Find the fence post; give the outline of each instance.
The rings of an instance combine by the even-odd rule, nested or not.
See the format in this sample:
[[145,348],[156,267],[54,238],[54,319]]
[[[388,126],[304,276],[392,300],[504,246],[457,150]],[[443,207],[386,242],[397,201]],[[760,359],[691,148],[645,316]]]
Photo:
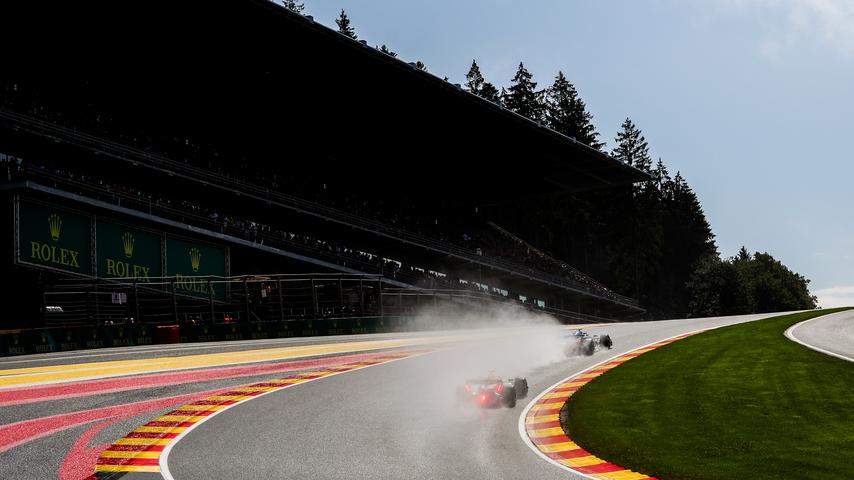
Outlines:
[[341,277],[339,276],[338,280],[339,294],[339,316],[343,316],[344,301],[343,292],[343,281]]
[[[42,311],[41,326],[47,326],[46,320],[48,319],[47,309],[43,308]],[[47,291],[43,291],[42,296],[43,303],[42,304],[43,307],[47,307],[48,305],[47,295]],[[65,319],[63,315],[63,327],[65,327]]]
[[249,298],[248,279],[244,279],[244,287],[245,301],[246,317],[245,322],[249,322],[250,320],[250,316],[251,312]]
[[178,324],[178,318],[177,295],[176,291],[177,283],[177,279],[172,279],[172,292],[173,308],[174,322]]
[[283,321],[285,320],[283,305],[282,283],[280,278],[278,279],[277,280],[277,284],[278,298],[280,313],[280,320]]
[[134,306],[135,312],[136,321],[137,323],[141,322],[140,309],[139,305],[138,290],[138,286],[136,280],[134,280],[133,285]]
[[215,324],[215,316],[214,299],[212,281],[211,279],[208,279],[209,299],[209,307],[211,319],[211,325]]
[[359,302],[359,314],[360,316],[364,316],[365,309],[364,306],[364,297],[363,280],[361,277],[359,280],[359,293],[360,297]]
[[316,291],[314,278],[311,278],[310,281],[311,292],[312,308],[312,315],[313,319],[317,319],[317,313],[318,308]]
[[383,297],[382,292],[382,283],[383,285],[382,279],[378,279],[378,301],[379,305],[378,307],[379,315],[380,317],[384,317]]
[[98,289],[98,285],[96,282],[94,285],[94,291],[95,311],[96,323],[101,320],[100,319],[100,308],[98,295],[99,293]]

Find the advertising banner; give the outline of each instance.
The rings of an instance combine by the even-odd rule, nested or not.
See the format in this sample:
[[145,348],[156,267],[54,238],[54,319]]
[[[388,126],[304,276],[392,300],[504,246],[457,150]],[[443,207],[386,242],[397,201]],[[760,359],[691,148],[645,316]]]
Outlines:
[[167,276],[176,276],[176,293],[204,298],[208,298],[212,290],[214,299],[225,300],[225,292],[222,284],[209,284],[207,279],[198,277],[213,276],[226,277],[226,248],[179,239],[167,236],[166,243],[166,260]]
[[25,263],[87,275],[92,275],[91,242],[91,217],[55,207],[27,201],[20,201],[18,208],[18,262]]
[[128,278],[143,282],[149,282],[151,278],[163,277],[161,259],[161,237],[154,233],[114,223],[99,220],[96,229],[96,248],[98,276],[102,278]]

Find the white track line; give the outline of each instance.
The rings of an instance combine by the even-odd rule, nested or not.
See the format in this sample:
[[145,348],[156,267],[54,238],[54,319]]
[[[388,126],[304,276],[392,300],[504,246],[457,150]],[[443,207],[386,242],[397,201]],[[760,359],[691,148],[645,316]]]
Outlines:
[[[849,357],[844,355],[829,351],[802,341],[795,337],[794,332],[796,329],[810,322],[821,319],[826,319],[828,316],[823,315],[795,324],[787,329],[784,334],[788,339],[815,351],[851,362],[854,362],[854,358]],[[840,312],[841,313],[851,313],[850,311]]]
[[236,406],[241,405],[252,400],[296,386],[306,384],[315,381],[333,377],[340,374],[344,374],[391,363],[432,353],[439,350],[435,350],[416,354],[384,362],[355,369],[347,370],[289,385],[251,397],[237,403],[229,405],[222,409],[218,410],[192,425],[174,438],[162,451],[159,460],[160,472],[164,480],[175,480],[170,471],[168,465],[168,458],[172,449],[176,444],[197,427],[215,416]]
[[[525,444],[535,453],[549,463],[580,477],[593,480],[602,480],[599,478],[582,473],[567,466],[559,463],[547,456],[535,446],[528,436],[525,426],[525,420],[528,413],[533,406],[547,393],[559,385],[572,378],[594,369],[615,359],[641,349],[647,348],[653,345],[680,337],[729,326],[737,324],[728,324],[705,328],[679,334],[652,342],[623,353],[618,354],[594,365],[574,373],[557,382],[543,391],[528,404],[522,412],[519,418],[518,425],[519,434]],[[762,317],[762,319],[771,317]]]

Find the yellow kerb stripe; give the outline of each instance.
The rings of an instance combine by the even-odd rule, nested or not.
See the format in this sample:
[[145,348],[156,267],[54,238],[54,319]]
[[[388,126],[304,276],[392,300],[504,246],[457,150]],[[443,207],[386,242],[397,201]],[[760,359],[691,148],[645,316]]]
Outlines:
[[306,372],[298,374],[296,375],[299,377],[307,377],[326,376],[332,374],[336,372],[324,371],[314,371],[310,372]]
[[150,426],[141,426],[134,430],[135,432],[146,433],[180,433],[187,429],[184,427],[172,427]]
[[157,418],[155,421],[170,422],[196,422],[207,417],[203,416],[182,415],[165,415]]
[[649,476],[628,470],[621,470],[623,471],[606,472],[602,473],[592,474],[590,475],[596,478],[611,480],[637,480],[648,479]]
[[573,442],[569,441],[570,442],[563,442],[551,444],[543,445],[536,445],[542,452],[551,453],[564,452],[579,449],[579,446]]
[[526,424],[531,425],[537,425],[535,424],[550,422],[559,420],[560,414],[550,414],[549,415],[535,416],[528,416],[526,419]]
[[568,399],[570,395],[570,392],[555,392],[557,393],[552,393],[546,394],[541,397],[543,399]]
[[205,400],[214,401],[238,401],[253,397],[248,395],[217,395],[215,396],[206,397]]
[[340,371],[345,370],[352,369],[358,366],[358,364],[348,364],[346,365],[332,366],[326,367],[327,369]]
[[126,465],[114,465],[98,464],[95,469],[98,472],[150,472],[159,473],[160,470],[159,466],[148,466]]
[[203,405],[189,404],[178,408],[177,410],[182,411],[180,410],[187,411],[211,411],[220,410],[227,407],[229,405]]
[[114,445],[143,445],[147,446],[154,445],[160,445],[164,446],[169,444],[173,439],[146,438],[123,438],[116,441]]
[[281,379],[271,380],[264,383],[273,383],[285,385],[300,383],[305,381],[305,379],[301,378],[283,378],[285,379]]
[[149,451],[118,451],[106,450],[101,453],[100,458],[143,458],[152,459],[160,457],[161,452]]
[[265,392],[279,389],[281,387],[265,387],[245,386],[247,387],[242,387],[234,389],[233,391],[244,392],[253,392],[258,391]]
[[564,430],[560,427],[549,427],[551,428],[537,429],[529,430],[528,433],[530,438],[537,438],[548,437],[553,436],[564,435]]
[[560,408],[563,406],[564,402],[552,402],[548,403],[537,404],[531,408],[531,411],[536,411]]
[[606,463],[602,460],[592,455],[588,455],[590,456],[586,456],[569,459],[562,459],[561,462],[568,466],[577,467],[581,467]]

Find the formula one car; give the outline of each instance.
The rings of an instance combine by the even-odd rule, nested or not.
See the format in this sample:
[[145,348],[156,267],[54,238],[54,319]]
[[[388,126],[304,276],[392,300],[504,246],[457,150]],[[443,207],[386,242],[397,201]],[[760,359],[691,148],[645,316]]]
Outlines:
[[517,399],[525,398],[529,392],[526,378],[517,378],[503,379],[491,375],[481,379],[470,379],[457,389],[457,405],[473,404],[482,408],[498,408],[502,405],[514,409]]
[[589,356],[594,355],[595,351],[603,347],[608,349],[612,349],[613,343],[609,335],[592,335],[578,328],[576,332],[568,336],[568,339],[564,347],[564,353],[567,357],[578,356]]

